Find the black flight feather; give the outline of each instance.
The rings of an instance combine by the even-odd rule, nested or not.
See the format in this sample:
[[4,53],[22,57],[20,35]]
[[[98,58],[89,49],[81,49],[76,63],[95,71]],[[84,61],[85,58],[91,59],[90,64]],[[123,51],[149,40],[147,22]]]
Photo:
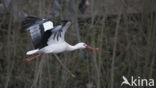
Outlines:
[[54,41],[57,34],[57,32],[55,32],[53,38]]
[[57,39],[58,41],[60,33],[60,32],[58,30]]
[[51,30],[49,30],[45,32],[41,40],[42,40],[38,45],[38,46],[35,47],[40,49],[48,45],[47,42],[49,38],[52,34]]
[[43,19],[31,16],[29,16],[25,18],[24,19],[22,22],[22,28],[24,29],[28,28],[33,25],[37,23],[41,23],[43,20]]
[[56,27],[45,31],[43,24],[45,22],[49,20],[45,20],[40,18],[29,16],[25,18],[24,19],[22,23],[22,28],[27,29],[27,32],[28,30],[32,39],[33,44],[35,48],[36,49],[40,49],[48,45],[49,44],[47,44],[50,37],[51,35],[53,40],[57,39],[55,40],[58,41],[59,41],[59,39],[62,35],[63,37],[62,32],[64,31],[63,28],[64,27],[67,25],[65,24],[69,21],[62,21],[64,22],[60,25],[56,26]]

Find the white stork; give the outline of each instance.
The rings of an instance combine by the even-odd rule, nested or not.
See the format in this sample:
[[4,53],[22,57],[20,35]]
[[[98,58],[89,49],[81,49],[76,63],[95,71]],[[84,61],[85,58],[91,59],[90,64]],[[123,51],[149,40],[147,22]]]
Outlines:
[[25,18],[24,19],[22,23],[22,27],[28,31],[29,31],[35,49],[27,52],[26,55],[31,55],[31,56],[23,60],[27,62],[30,61],[36,57],[40,56],[47,53],[58,53],[66,51],[71,51],[79,49],[84,49],[84,48],[92,50],[98,50],[98,48],[93,48],[82,42],[77,44],[73,46],[64,41],[64,37],[66,30],[70,27],[71,23],[70,21],[63,21],[62,24],[59,25],[55,27],[53,26],[53,22],[49,20],[39,18],[30,16],[29,16]]

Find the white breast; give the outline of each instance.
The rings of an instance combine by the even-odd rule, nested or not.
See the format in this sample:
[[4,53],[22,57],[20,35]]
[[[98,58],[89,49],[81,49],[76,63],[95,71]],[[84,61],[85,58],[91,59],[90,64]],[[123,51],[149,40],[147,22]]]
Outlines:
[[59,43],[55,44],[52,44],[45,47],[40,50],[41,51],[43,51],[45,53],[58,53],[62,52],[66,50],[67,44],[65,43]]

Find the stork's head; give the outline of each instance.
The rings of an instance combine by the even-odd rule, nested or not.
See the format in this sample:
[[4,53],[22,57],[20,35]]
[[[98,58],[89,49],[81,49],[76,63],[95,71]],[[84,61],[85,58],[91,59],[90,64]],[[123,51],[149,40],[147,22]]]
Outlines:
[[89,46],[86,44],[82,42],[80,43],[77,44],[77,45],[80,49],[84,49],[93,50],[99,50],[99,48],[93,48],[90,46]]

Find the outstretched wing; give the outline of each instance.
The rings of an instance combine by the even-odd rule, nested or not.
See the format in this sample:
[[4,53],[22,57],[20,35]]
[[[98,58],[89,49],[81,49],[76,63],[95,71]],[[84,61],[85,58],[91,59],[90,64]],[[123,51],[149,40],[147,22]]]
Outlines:
[[29,16],[25,18],[24,19],[22,23],[22,28],[27,29],[27,32],[28,30],[32,39],[33,44],[36,50],[36,48],[41,48],[45,46],[46,44],[46,38],[49,38],[51,34],[52,33],[48,30],[51,30],[53,27],[53,22],[43,19],[35,17]]
[[70,27],[71,23],[70,21],[67,21],[62,24],[55,27],[51,30],[52,33],[48,40],[47,44],[49,45],[52,44],[60,42],[64,42],[64,38],[66,30]]

